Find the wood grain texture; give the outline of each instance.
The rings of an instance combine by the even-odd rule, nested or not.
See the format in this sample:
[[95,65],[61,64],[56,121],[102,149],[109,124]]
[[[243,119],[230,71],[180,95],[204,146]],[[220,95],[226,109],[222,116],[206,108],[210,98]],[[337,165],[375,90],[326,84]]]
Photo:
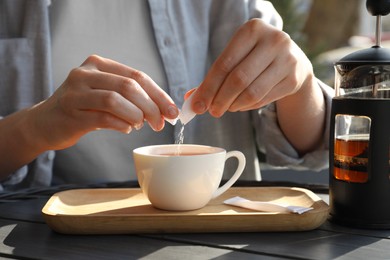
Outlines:
[[[329,209],[328,205],[316,195],[307,189],[284,187],[247,187],[243,188],[232,188],[219,197],[213,200],[206,206],[200,210],[180,212],[159,210],[153,207],[139,188],[125,189],[79,189],[60,192],[53,195],[46,204],[42,210],[45,221],[55,231],[66,234],[125,234],[148,233],[188,233],[221,232],[252,232],[275,231],[296,231],[311,230],[316,228],[326,221]],[[269,201],[314,208],[312,210],[301,215],[289,213],[265,212],[258,212],[223,204],[223,201],[234,196],[240,196],[252,200]]]

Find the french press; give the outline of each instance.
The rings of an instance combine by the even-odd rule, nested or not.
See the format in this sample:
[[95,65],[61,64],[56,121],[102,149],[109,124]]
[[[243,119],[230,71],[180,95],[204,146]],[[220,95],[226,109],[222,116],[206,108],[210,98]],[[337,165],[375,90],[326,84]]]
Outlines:
[[330,142],[330,177],[329,181],[330,207],[330,220],[341,224],[364,228],[390,228],[390,50],[381,47],[381,17],[390,13],[390,0],[366,0],[367,9],[376,19],[376,44],[370,48],[351,53],[335,63],[335,96],[332,100]]

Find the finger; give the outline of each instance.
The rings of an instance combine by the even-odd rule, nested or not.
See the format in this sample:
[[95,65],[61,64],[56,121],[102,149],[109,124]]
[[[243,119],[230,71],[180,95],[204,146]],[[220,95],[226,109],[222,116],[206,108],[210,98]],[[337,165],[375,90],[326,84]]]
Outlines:
[[252,103],[245,106],[240,106],[240,108],[239,109],[235,109],[234,112],[239,111],[247,111],[251,110],[258,109],[267,105],[288,95],[284,90],[288,87],[290,83],[286,77],[279,82],[275,85],[270,88],[268,88],[268,91],[265,91],[263,97],[262,97],[255,102]]
[[[266,53],[263,51],[267,48],[262,45],[257,45],[233,70],[227,77],[220,88],[213,101],[210,107],[210,113],[214,116],[222,116],[225,112],[229,110],[236,100],[242,93],[246,92],[251,85],[267,68],[271,64],[274,57],[272,54]],[[251,92],[250,88],[248,92]]]
[[283,81],[286,81],[288,78],[293,79],[294,77],[294,72],[290,70],[292,69],[287,60],[290,60],[289,56],[282,55],[278,55],[264,71],[257,77],[255,81],[251,83],[249,87],[240,94],[231,105],[229,108],[229,111],[241,111],[245,108],[252,107],[266,97],[271,92],[282,97],[292,92],[292,88],[295,88],[296,84],[295,82],[289,82],[292,84],[285,87],[287,88],[277,88],[278,84]]
[[143,126],[144,118],[144,114],[142,110],[137,107],[137,106],[130,102],[118,93],[112,91],[102,90],[96,90],[91,91],[87,91],[82,94],[86,97],[79,96],[81,97],[74,101],[74,106],[78,107],[80,111],[92,111],[103,112],[111,115],[117,118],[126,122],[133,127],[137,129],[141,128]]
[[192,94],[193,93],[194,93],[197,88],[193,88],[191,89],[185,93],[184,98],[185,100],[189,98]]
[[164,91],[146,74],[141,71],[137,70],[125,65],[112,60],[93,55],[88,58],[83,64],[83,66],[95,67],[99,70],[108,73],[120,75],[124,77],[131,78],[138,82],[138,83],[145,91],[155,103],[159,108],[161,112],[165,117],[170,118],[176,118],[178,115],[178,109],[168,94]]
[[[109,102],[116,103],[115,99],[120,98],[115,95],[116,92],[123,97],[130,103],[143,112],[142,123],[145,118],[154,130],[158,131],[163,128],[164,124],[160,110],[156,103],[152,100],[141,86],[133,79],[114,74],[93,70],[85,70],[83,75],[84,83],[94,89],[104,90],[108,92],[105,95],[106,100],[100,99],[100,102],[111,103]],[[131,113],[131,110],[125,110],[125,100],[118,100],[118,106],[126,113]],[[128,120],[126,116],[122,119]],[[110,106],[106,108],[112,109]],[[119,108],[115,108],[116,111]]]
[[[81,121],[83,125],[84,123],[85,133],[95,130],[103,129],[107,129],[116,130],[127,134],[132,131],[133,126],[127,122],[117,117],[112,114],[100,111],[94,110],[80,110],[78,118],[79,118],[78,125]],[[141,127],[139,126],[133,128],[139,129]]]
[[[197,94],[194,98],[193,103],[193,110],[197,113],[204,113],[210,106],[216,94],[227,77],[232,71],[251,51],[256,45],[257,41],[257,37],[253,37],[247,25],[240,28],[233,36],[227,46],[216,60],[211,67],[204,80],[198,89]],[[241,43],[245,41],[245,45]]]
[[279,88],[277,92],[272,91],[280,96],[281,98],[288,94],[292,94],[296,91],[300,84],[299,78],[303,78],[301,74],[302,69],[297,68],[298,64],[298,58],[294,57],[298,51],[294,51],[294,47],[285,35],[282,35],[282,39],[276,42],[282,47],[276,48],[282,50],[282,52],[275,56],[272,62],[257,78],[246,91],[240,94],[240,95],[229,108],[229,111],[236,111],[240,110],[244,107],[250,107],[264,97],[267,92],[271,91],[272,87],[277,85],[282,81],[289,81],[290,85],[285,85],[285,88]]

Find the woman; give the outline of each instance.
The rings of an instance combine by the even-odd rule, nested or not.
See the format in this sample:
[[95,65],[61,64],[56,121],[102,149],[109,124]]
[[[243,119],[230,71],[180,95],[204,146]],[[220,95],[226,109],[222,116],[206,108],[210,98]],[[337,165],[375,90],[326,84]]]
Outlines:
[[[330,89],[315,78],[309,60],[290,38],[281,30],[281,20],[270,3],[263,1],[116,1],[53,1],[49,7],[46,1],[37,1],[40,5],[7,3],[12,11],[24,9],[28,19],[38,21],[35,28],[30,21],[28,31],[33,32],[30,37],[42,54],[35,53],[40,61],[30,64],[15,64],[19,67],[36,66],[44,58],[43,78],[46,85],[46,92],[41,92],[35,100],[29,94],[18,90],[15,96],[25,95],[28,101],[22,105],[30,107],[0,120],[1,147],[13,147],[0,151],[4,159],[1,166],[4,186],[14,187],[69,182],[99,182],[135,179],[131,154],[133,148],[149,144],[173,143],[181,126],[164,124],[164,118],[176,118],[185,93],[198,86],[193,98],[192,108],[199,115],[185,127],[183,142],[205,144],[243,151],[248,162],[243,179],[260,180],[260,175],[257,154],[259,150],[266,152],[268,163],[301,169],[306,168],[321,169],[327,166],[327,142],[328,116],[331,94]],[[37,82],[25,80],[20,90],[42,89],[43,84],[30,85]],[[60,86],[49,98],[35,105],[50,92],[51,75],[55,86]],[[22,108],[20,105],[0,114],[6,115]],[[57,150],[55,160],[52,151],[49,156],[41,154],[52,150]],[[9,78],[3,85],[15,85]],[[35,14],[34,19],[28,16],[30,12]],[[231,167],[227,165],[227,179]],[[14,14],[11,18],[17,20],[18,16]]]

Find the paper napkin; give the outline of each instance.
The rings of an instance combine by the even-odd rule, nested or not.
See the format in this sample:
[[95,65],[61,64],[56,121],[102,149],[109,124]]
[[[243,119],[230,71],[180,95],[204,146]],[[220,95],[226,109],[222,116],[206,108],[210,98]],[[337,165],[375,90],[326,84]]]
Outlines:
[[295,213],[300,214],[304,213],[313,209],[314,208],[308,207],[297,206],[291,205],[285,205],[277,203],[270,202],[256,201],[247,200],[247,199],[240,197],[237,196],[226,200],[223,202],[226,204],[236,206],[253,210],[258,211],[272,212],[289,213]]

